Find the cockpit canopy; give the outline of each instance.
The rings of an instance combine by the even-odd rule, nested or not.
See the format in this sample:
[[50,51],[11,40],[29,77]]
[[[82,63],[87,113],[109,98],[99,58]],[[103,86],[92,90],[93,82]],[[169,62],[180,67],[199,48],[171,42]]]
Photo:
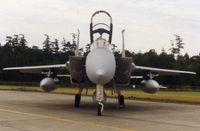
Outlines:
[[[95,38],[94,38],[97,34],[100,39],[101,37],[102,39],[103,35],[107,35],[108,37],[107,41],[110,43],[112,43],[112,34],[113,28],[112,19],[111,15],[107,12],[103,10],[98,10],[100,11],[97,11],[93,14],[91,18],[90,29],[90,35],[91,43],[94,43],[95,41],[94,42]],[[99,14],[103,14],[108,17],[110,22],[109,23],[101,22],[94,22],[94,17],[101,15]],[[100,20],[102,20],[101,18]],[[101,43],[103,43],[102,41]]]

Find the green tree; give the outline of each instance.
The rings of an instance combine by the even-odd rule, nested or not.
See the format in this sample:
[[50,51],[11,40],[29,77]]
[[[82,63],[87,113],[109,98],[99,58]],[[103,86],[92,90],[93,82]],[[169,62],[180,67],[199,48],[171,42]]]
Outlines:
[[19,41],[20,37],[19,39],[19,35],[14,35],[14,37],[12,39],[12,43],[13,47],[19,47],[20,46]]
[[5,46],[13,47],[12,43],[12,39],[14,39],[10,36],[6,36],[6,41]]
[[61,43],[62,47],[62,51],[65,52],[69,51],[68,50],[68,46],[65,38],[64,37]]
[[34,45],[32,47],[33,50],[39,50],[39,47]]
[[44,42],[43,43],[43,48],[44,52],[49,53],[51,53],[52,52],[50,39],[49,35],[45,34],[46,38]]
[[27,42],[24,35],[22,34],[18,35],[22,37],[19,38],[19,46],[23,48],[26,48],[27,44]]
[[178,35],[175,35],[176,39],[175,37],[176,42],[177,43],[175,43],[178,50],[178,55],[180,55],[181,48],[182,49],[185,47],[183,45],[186,43],[183,43],[183,39]]
[[186,43],[183,43],[183,39],[178,35],[175,35],[175,43],[172,39],[171,41],[171,45],[172,47],[168,50],[171,50],[171,53],[174,55],[180,56],[180,52],[182,48],[183,50],[184,46],[182,46]]
[[174,55],[174,56],[179,53],[177,46],[176,48],[174,42],[175,41],[171,40],[171,48],[169,50],[172,52],[170,53]]
[[53,53],[56,54],[57,54],[59,50],[59,46],[58,39],[55,39],[54,42],[51,42],[52,47],[53,46],[52,50],[53,48]]

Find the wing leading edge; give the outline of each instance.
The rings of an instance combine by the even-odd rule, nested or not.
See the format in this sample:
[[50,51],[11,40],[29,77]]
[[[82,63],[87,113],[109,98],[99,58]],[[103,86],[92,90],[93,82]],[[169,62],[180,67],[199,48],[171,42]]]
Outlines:
[[157,73],[163,75],[172,75],[183,74],[187,74],[196,75],[196,72],[187,71],[177,70],[164,69],[160,68],[147,67],[143,66],[137,66],[133,64],[135,63],[132,63],[133,67],[133,70],[141,70],[142,72],[142,70],[151,72],[152,73]]
[[58,64],[54,65],[49,65],[35,66],[20,67],[13,67],[3,68],[4,71],[15,70],[19,70],[20,72],[27,73],[40,73],[45,70],[56,69],[67,69],[67,64]]

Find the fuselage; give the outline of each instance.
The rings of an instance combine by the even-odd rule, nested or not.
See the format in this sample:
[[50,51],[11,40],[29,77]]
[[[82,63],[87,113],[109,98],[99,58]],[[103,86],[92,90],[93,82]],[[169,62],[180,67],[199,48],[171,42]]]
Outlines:
[[104,39],[100,38],[99,38],[91,44],[91,50],[87,56],[86,59],[86,73],[91,82],[92,82],[98,85],[103,85],[107,83],[112,80],[115,74],[116,67],[116,63],[114,55],[111,49],[112,49],[112,45]]

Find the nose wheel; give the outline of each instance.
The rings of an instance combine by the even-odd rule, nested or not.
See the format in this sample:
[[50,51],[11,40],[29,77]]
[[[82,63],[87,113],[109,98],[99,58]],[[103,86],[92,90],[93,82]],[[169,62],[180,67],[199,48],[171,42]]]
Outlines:
[[99,102],[97,105],[97,116],[101,116],[103,111],[104,107],[103,103]]

